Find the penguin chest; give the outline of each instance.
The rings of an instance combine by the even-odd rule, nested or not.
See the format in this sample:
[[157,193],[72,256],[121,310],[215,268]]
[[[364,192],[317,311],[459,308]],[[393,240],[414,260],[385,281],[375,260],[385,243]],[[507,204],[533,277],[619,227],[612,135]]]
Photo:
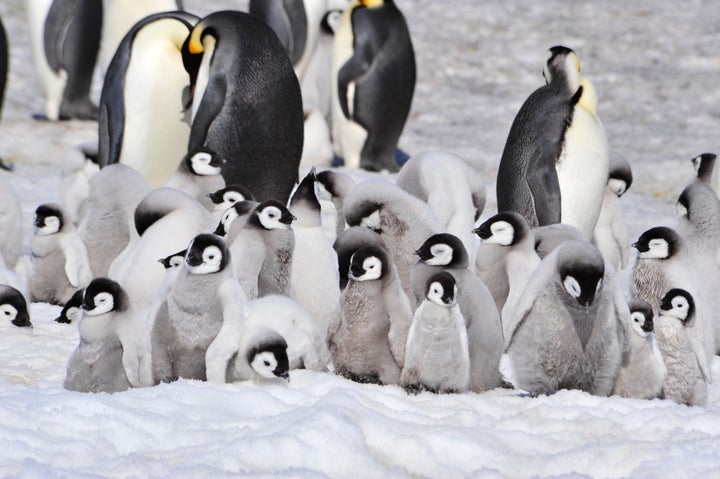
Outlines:
[[572,121],[565,133],[562,150],[556,162],[556,168],[561,196],[561,222],[577,227],[587,238],[591,238],[600,210],[608,177],[609,164],[607,139],[601,123],[594,115],[580,105],[575,105]]
[[467,333],[464,321],[459,312],[453,313],[451,309],[424,302],[417,310],[408,337],[408,342],[406,356],[406,362],[426,366],[430,371],[435,370],[446,376],[454,371],[469,370],[469,359]]
[[168,299],[168,313],[170,317],[178,346],[191,349],[206,349],[217,335],[222,325],[222,311],[219,302],[213,295],[213,301],[200,301],[191,302],[189,297],[179,298],[175,296]]

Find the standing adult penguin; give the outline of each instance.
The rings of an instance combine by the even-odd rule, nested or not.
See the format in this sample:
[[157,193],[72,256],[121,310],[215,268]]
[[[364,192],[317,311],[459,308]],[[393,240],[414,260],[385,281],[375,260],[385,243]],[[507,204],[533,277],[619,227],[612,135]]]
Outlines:
[[134,25],[120,43],[108,67],[100,99],[99,132],[99,164],[103,166],[118,162],[131,166],[140,172],[152,187],[158,187],[167,181],[175,172],[181,159],[187,152],[187,145],[190,134],[189,120],[184,109],[184,104],[189,92],[189,81],[184,69],[181,50],[185,40],[198,18],[191,14],[180,12],[166,12],[148,16]]
[[190,76],[194,93],[192,101],[192,124],[188,149],[207,146],[228,160],[222,171],[226,184],[240,184],[246,186],[259,201],[273,199],[286,202],[294,186],[298,181],[298,170],[303,144],[303,108],[299,84],[287,54],[274,32],[261,21],[246,13],[235,11],[220,11],[207,16],[194,27],[183,48],[184,65]]
[[375,171],[386,170],[393,172],[399,169],[396,157],[398,141],[410,110],[416,79],[415,57],[409,31],[405,19],[393,0],[359,0],[346,9],[336,32],[333,55],[333,77],[338,80],[333,92],[333,102],[332,123],[335,154],[345,160],[345,165]]
[[38,118],[52,120],[80,119],[85,120],[96,120],[98,115],[97,106],[89,99],[94,69],[98,53],[102,23],[102,3],[96,0],[55,0],[48,2],[41,0],[30,0],[28,9],[36,68],[40,85],[46,100],[45,112],[36,116]]
[[[9,61],[9,53],[6,33],[4,27],[1,16],[0,19],[0,114],[1,116],[4,99],[7,78]],[[0,168],[7,170],[11,170],[11,168],[3,162],[2,158],[0,156]]]
[[539,88],[525,101],[512,124],[498,170],[497,185],[498,211],[516,211],[523,215],[532,227],[558,223],[565,223],[576,227],[590,240],[600,211],[607,181],[609,164],[607,139],[597,114],[597,97],[593,85],[580,74],[580,62],[574,51],[562,46],[556,46],[550,49],[543,73],[547,84]]

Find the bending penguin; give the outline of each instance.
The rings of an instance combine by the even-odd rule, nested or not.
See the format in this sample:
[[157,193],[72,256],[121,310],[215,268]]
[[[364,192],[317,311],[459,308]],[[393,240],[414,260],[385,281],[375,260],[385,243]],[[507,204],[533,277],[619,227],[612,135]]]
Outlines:
[[593,85],[580,74],[580,63],[576,54],[569,48],[557,46],[550,49],[543,73],[547,84],[534,91],[521,107],[511,127],[499,166],[497,181],[498,211],[514,211],[523,215],[532,227],[558,223],[569,224],[579,229],[587,240],[591,239],[601,207],[609,169],[608,147],[605,132],[597,116],[597,98]]
[[346,166],[376,171],[387,170],[393,173],[399,169],[396,155],[399,138],[410,110],[416,79],[415,57],[409,31],[405,19],[393,0],[361,0],[346,8],[335,33],[332,70],[336,83],[333,89],[332,134],[336,156],[344,159]]
[[104,166],[114,163],[122,163],[137,169],[152,187],[158,187],[167,181],[175,172],[181,159],[186,155],[190,132],[189,118],[184,110],[190,83],[183,66],[182,47],[193,26],[199,19],[193,15],[181,12],[167,12],[148,16],[134,25],[120,43],[106,73],[100,100],[99,131],[99,165]]
[[7,321],[17,327],[23,327],[32,328],[33,326],[30,320],[27,301],[24,295],[17,289],[8,285],[0,284],[0,321],[4,322]]
[[298,181],[298,169],[303,145],[303,109],[299,83],[286,52],[274,32],[265,24],[251,15],[236,11],[219,11],[205,17],[194,27],[183,48],[184,65],[190,76],[193,89],[191,129],[188,150],[202,146],[206,146],[228,161],[222,172],[226,184],[240,184],[248,188],[259,201],[270,199],[286,202],[294,186]]

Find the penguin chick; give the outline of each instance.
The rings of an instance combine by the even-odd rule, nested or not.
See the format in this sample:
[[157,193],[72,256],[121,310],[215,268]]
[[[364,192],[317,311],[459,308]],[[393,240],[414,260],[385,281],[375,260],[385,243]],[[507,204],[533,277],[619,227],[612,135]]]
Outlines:
[[611,394],[617,373],[620,367],[622,353],[629,348],[628,305],[615,288],[611,267],[607,267],[598,249],[586,241],[572,241],[562,245],[544,258],[531,278],[508,326],[507,351],[514,370],[515,386],[534,394],[548,394],[561,389],[579,389],[596,395],[607,396]]
[[704,406],[706,398],[706,385],[707,377],[699,365],[699,356],[703,351],[703,345],[688,334],[688,330],[698,326],[693,324],[695,320],[695,306],[693,298],[687,291],[677,288],[673,288],[664,295],[660,303],[660,313],[655,322],[658,345],[664,359],[667,371],[663,387],[664,397],[677,403],[692,406]]
[[[225,379],[227,383],[249,380],[258,380],[262,381],[278,379],[289,380],[289,361],[287,353],[288,346],[284,338],[274,330],[267,328],[248,328],[243,334],[234,357],[228,365]],[[212,377],[208,371],[208,380]]]
[[694,169],[697,181],[705,184],[710,185],[712,178],[717,155],[713,153],[704,153],[691,159],[692,164]]
[[207,194],[208,197],[213,205],[213,214],[216,218],[217,221],[220,221],[224,212],[238,202],[245,201],[254,201],[254,197],[248,189],[240,185],[229,185],[225,187]]
[[77,322],[82,316],[82,305],[84,293],[82,288],[74,293],[70,300],[66,302],[62,309],[60,315],[53,321],[64,324],[70,324],[73,322]]
[[62,208],[56,204],[49,203],[38,206],[35,215],[35,232],[31,247],[30,270],[28,276],[28,285],[31,302],[45,302],[62,305],[70,299],[77,289],[85,287],[92,278],[86,249],[72,223],[67,221],[67,216]]
[[360,248],[351,257],[349,281],[342,295],[342,314],[339,322],[331,327],[328,337],[333,364],[337,373],[347,378],[359,382],[397,385],[404,362],[405,343],[412,318],[412,310],[404,294],[388,250],[374,245]]
[[405,361],[400,378],[400,385],[410,392],[417,392],[425,389],[433,392],[446,393],[461,392],[468,389],[470,378],[470,364],[467,332],[465,323],[456,300],[457,288],[453,275],[447,272],[441,272],[431,277],[427,284],[425,298],[415,311],[405,347]]
[[69,390],[84,392],[116,392],[125,390],[131,387],[123,365],[123,346],[117,334],[117,320],[115,316],[128,308],[128,298],[121,286],[108,278],[96,278],[85,289],[82,305],[83,314],[78,323],[80,340],[78,346],[69,359],[63,386]]
[[596,245],[603,255],[616,270],[623,269],[627,266],[629,260],[630,242],[622,206],[620,199],[631,186],[633,177],[630,165],[624,158],[617,156],[611,159],[608,182],[606,186],[601,209],[593,234],[592,242]]
[[10,269],[14,269],[20,256],[21,249],[23,244],[23,219],[21,203],[14,189],[6,179],[4,175],[0,175],[0,258],[4,259],[4,264]]
[[8,322],[18,327],[23,327],[32,328],[33,326],[30,320],[27,303],[25,298],[22,293],[15,288],[11,286],[0,284],[0,320]]
[[339,280],[340,289],[344,290],[349,280],[350,262],[352,256],[360,247],[364,246],[375,245],[379,247],[386,248],[385,242],[379,234],[364,226],[354,226],[346,229],[338,236],[333,246],[338,258]]
[[188,152],[181,161],[175,174],[166,182],[164,186],[178,189],[199,201],[208,211],[215,211],[214,203],[208,194],[225,187],[225,182],[221,174],[222,166],[226,163],[225,159],[221,158],[212,150],[206,147],[199,147]]
[[630,316],[632,331],[630,338],[630,350],[624,353],[621,367],[612,394],[630,398],[649,399],[661,397],[663,385],[666,374],[665,364],[654,334],[653,312],[650,304],[642,300],[632,299],[629,303]]
[[330,200],[334,206],[335,210],[335,240],[344,231],[347,225],[344,214],[344,204],[345,200],[356,184],[350,176],[340,172],[332,170],[325,170],[317,173],[316,178],[319,184],[319,196],[321,200]]

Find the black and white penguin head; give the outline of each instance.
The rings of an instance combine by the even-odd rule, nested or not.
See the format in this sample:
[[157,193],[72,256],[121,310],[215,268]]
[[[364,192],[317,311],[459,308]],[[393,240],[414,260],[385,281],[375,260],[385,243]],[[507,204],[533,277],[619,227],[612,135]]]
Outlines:
[[349,175],[331,170],[326,170],[316,173],[316,179],[318,183],[318,194],[322,199],[343,198],[347,196],[355,185],[355,182]]
[[600,252],[591,243],[583,241],[571,241],[560,246],[557,258],[557,269],[563,289],[569,296],[573,298],[584,308],[591,306],[602,287],[605,268],[604,260]]
[[183,159],[183,163],[189,172],[194,175],[201,176],[213,176],[221,174],[222,165],[226,163],[225,159],[219,157],[216,152],[206,147],[200,147],[189,151]]
[[291,229],[291,224],[296,218],[285,205],[276,200],[267,200],[258,205],[248,222],[261,227],[266,230],[281,229]]
[[287,343],[280,335],[273,335],[261,341],[257,344],[250,348],[247,354],[247,361],[255,373],[264,378],[268,379],[281,378],[287,380],[289,377],[289,360],[287,354]]
[[238,217],[252,214],[258,205],[255,201],[249,200],[245,200],[237,202],[225,210],[215,231],[214,234],[220,236],[226,236],[232,224]]
[[72,322],[76,322],[82,317],[82,307],[84,292],[82,289],[75,292],[71,298],[64,305],[59,316],[55,320],[55,322],[67,324],[71,324]]
[[328,35],[334,35],[341,23],[342,14],[342,10],[329,10],[323,17],[321,23],[321,31]]
[[485,244],[496,244],[502,246],[511,246],[521,241],[526,238],[530,229],[528,223],[522,215],[514,212],[500,212],[487,220],[472,231],[477,234]]
[[665,316],[671,316],[678,319],[686,324],[694,316],[695,308],[693,297],[686,290],[675,288],[667,292],[661,300],[660,305],[661,314]]
[[614,162],[611,163],[607,185],[616,196],[621,197],[631,187],[633,180],[632,170],[626,159],[615,153],[617,157]]
[[667,259],[672,257],[678,252],[681,247],[681,238],[675,230],[667,227],[655,227],[644,232],[632,246],[639,251],[639,258],[644,259]]
[[713,153],[704,153],[698,156],[697,156],[691,160],[696,175],[699,181],[708,182],[714,167],[716,161],[717,155]]
[[22,293],[13,287],[6,285],[0,285],[0,318],[3,322],[7,322],[15,326],[33,328],[27,308],[27,303]]
[[632,299],[628,303],[632,328],[635,333],[642,337],[646,337],[654,330],[653,313],[652,306],[644,300],[636,299]]
[[434,275],[428,280],[425,293],[428,300],[437,305],[443,307],[453,307],[457,302],[457,286],[456,281],[453,275],[447,272],[442,272]]
[[108,278],[95,278],[90,283],[85,290],[83,296],[82,309],[88,317],[99,316],[114,311],[123,311],[127,309],[128,305],[128,298],[124,289],[116,282]]
[[224,188],[208,194],[207,195],[214,205],[216,211],[225,211],[236,203],[248,200],[250,201],[254,201],[254,195],[247,189],[239,185],[229,185]]
[[548,84],[554,83],[559,81],[567,84],[573,94],[580,86],[582,79],[580,72],[580,60],[574,51],[564,46],[555,46],[549,49],[546,62],[543,71],[543,76]]
[[50,203],[39,205],[35,212],[35,219],[34,223],[35,227],[35,234],[43,236],[55,234],[61,231],[65,223],[64,215],[62,210],[58,205]]
[[230,260],[230,253],[224,240],[217,235],[204,233],[196,236],[189,244],[185,257],[185,268],[190,274],[201,275],[215,273],[224,270]]
[[677,214],[679,219],[685,219],[692,224],[705,228],[710,227],[712,223],[717,224],[720,207],[717,196],[712,188],[707,184],[698,182],[688,185],[681,193],[676,204]]
[[163,258],[158,259],[158,262],[162,264],[165,269],[177,268],[183,265],[184,261],[187,252],[187,248],[183,250],[178,252],[167,256]]
[[430,236],[415,253],[420,259],[424,263],[431,266],[440,266],[467,267],[468,261],[467,251],[461,240],[457,236],[447,233],[441,233]]
[[380,279],[385,273],[387,266],[387,254],[380,248],[374,245],[370,245],[359,248],[352,256],[350,261],[349,278],[355,281],[370,281]]

